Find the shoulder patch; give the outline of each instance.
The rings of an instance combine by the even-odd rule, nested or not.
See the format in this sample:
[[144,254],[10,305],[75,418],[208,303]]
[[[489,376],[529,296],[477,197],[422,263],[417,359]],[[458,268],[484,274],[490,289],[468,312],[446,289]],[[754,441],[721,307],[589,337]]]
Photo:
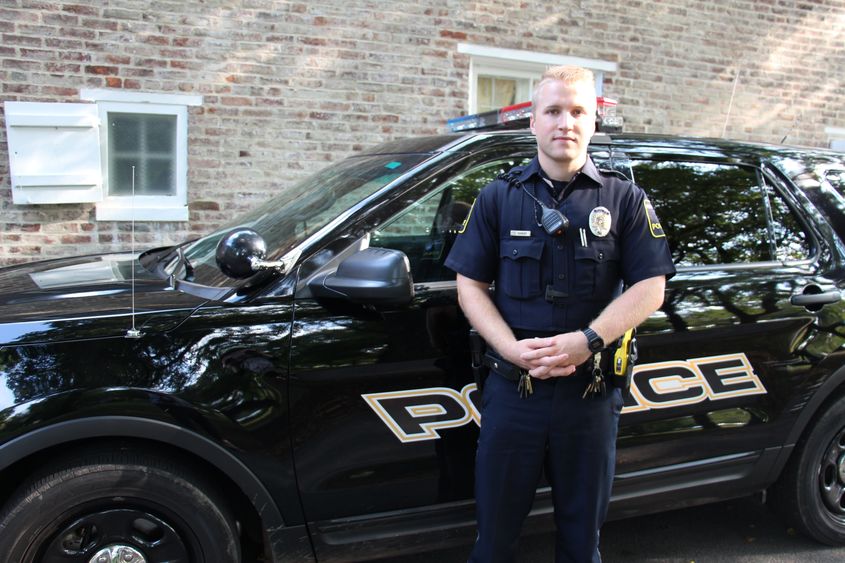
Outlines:
[[665,233],[654,209],[649,199],[644,199],[644,206],[650,230],[652,237],[657,238],[665,237]]

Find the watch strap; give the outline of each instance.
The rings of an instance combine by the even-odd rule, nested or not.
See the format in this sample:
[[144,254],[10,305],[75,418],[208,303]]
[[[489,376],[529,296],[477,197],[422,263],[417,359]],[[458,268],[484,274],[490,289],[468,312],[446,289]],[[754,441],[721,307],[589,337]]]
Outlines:
[[588,343],[588,348],[591,352],[596,353],[604,349],[605,345],[602,339],[594,330],[589,327],[580,330],[586,336]]

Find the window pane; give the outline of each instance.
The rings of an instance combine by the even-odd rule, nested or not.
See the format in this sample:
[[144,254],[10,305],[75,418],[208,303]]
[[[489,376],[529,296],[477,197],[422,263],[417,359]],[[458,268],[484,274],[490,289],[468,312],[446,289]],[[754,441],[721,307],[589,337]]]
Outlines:
[[772,187],[767,187],[772,211],[772,220],[774,240],[778,260],[789,261],[804,260],[811,254],[807,236],[797,219],[781,196]]
[[491,77],[478,77],[477,98],[477,108],[478,112],[483,112],[492,109],[493,105],[493,88],[492,83],[493,81]]
[[151,115],[146,117],[147,134],[146,138],[147,150],[151,152],[158,152],[170,155],[174,149],[176,137],[176,116],[167,116]]
[[174,164],[172,159],[153,159],[149,159],[145,168],[145,195],[172,195],[170,187],[175,185],[174,172]]
[[109,114],[109,139],[110,150],[132,152],[136,152],[140,149],[141,143],[141,123],[138,116],[131,115]]
[[175,196],[176,190],[176,134],[177,116],[171,115],[108,113],[108,132],[109,194],[124,196],[132,194],[132,165],[134,168],[135,195]]
[[497,108],[515,104],[516,84],[516,80],[497,78],[494,83],[494,103]]
[[765,204],[754,169],[718,164],[686,162],[652,161],[631,161],[635,181],[646,190],[661,220],[676,264],[686,266],[758,262],[775,260],[770,251]]
[[447,182],[441,187],[425,196],[388,221],[373,234],[371,246],[402,250],[409,258],[413,280],[417,283],[455,280],[455,273],[447,268],[443,264],[463,224],[480,189],[517,164],[524,164],[531,159],[515,157],[486,163]]
[[476,104],[477,112],[483,112],[493,110],[519,102],[527,101],[530,83],[529,79],[518,78],[503,76],[479,75],[477,81]]
[[132,191],[132,178],[133,172],[132,167],[135,166],[136,192],[137,194],[138,171],[135,159],[129,158],[117,158],[110,159],[109,168],[109,190],[112,195],[131,195]]

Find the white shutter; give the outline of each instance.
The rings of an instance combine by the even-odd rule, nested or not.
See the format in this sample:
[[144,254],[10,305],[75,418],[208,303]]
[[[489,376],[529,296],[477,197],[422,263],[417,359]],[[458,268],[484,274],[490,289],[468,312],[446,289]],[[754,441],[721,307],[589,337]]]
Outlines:
[[98,108],[96,104],[4,102],[4,110],[6,122],[13,204],[35,204],[96,202],[103,200],[103,188],[100,147]]

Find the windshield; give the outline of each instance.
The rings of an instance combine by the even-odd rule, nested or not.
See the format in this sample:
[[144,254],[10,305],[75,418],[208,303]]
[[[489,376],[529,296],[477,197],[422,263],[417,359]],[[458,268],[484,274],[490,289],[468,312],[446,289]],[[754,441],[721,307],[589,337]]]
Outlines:
[[232,280],[220,272],[215,263],[215,250],[218,242],[224,234],[237,227],[249,227],[259,233],[267,244],[267,259],[280,257],[361,200],[372,194],[431,156],[431,154],[383,154],[355,156],[328,167],[288,188],[255,209],[186,247],[184,253],[194,270],[194,280],[199,284],[216,286],[231,285]]

